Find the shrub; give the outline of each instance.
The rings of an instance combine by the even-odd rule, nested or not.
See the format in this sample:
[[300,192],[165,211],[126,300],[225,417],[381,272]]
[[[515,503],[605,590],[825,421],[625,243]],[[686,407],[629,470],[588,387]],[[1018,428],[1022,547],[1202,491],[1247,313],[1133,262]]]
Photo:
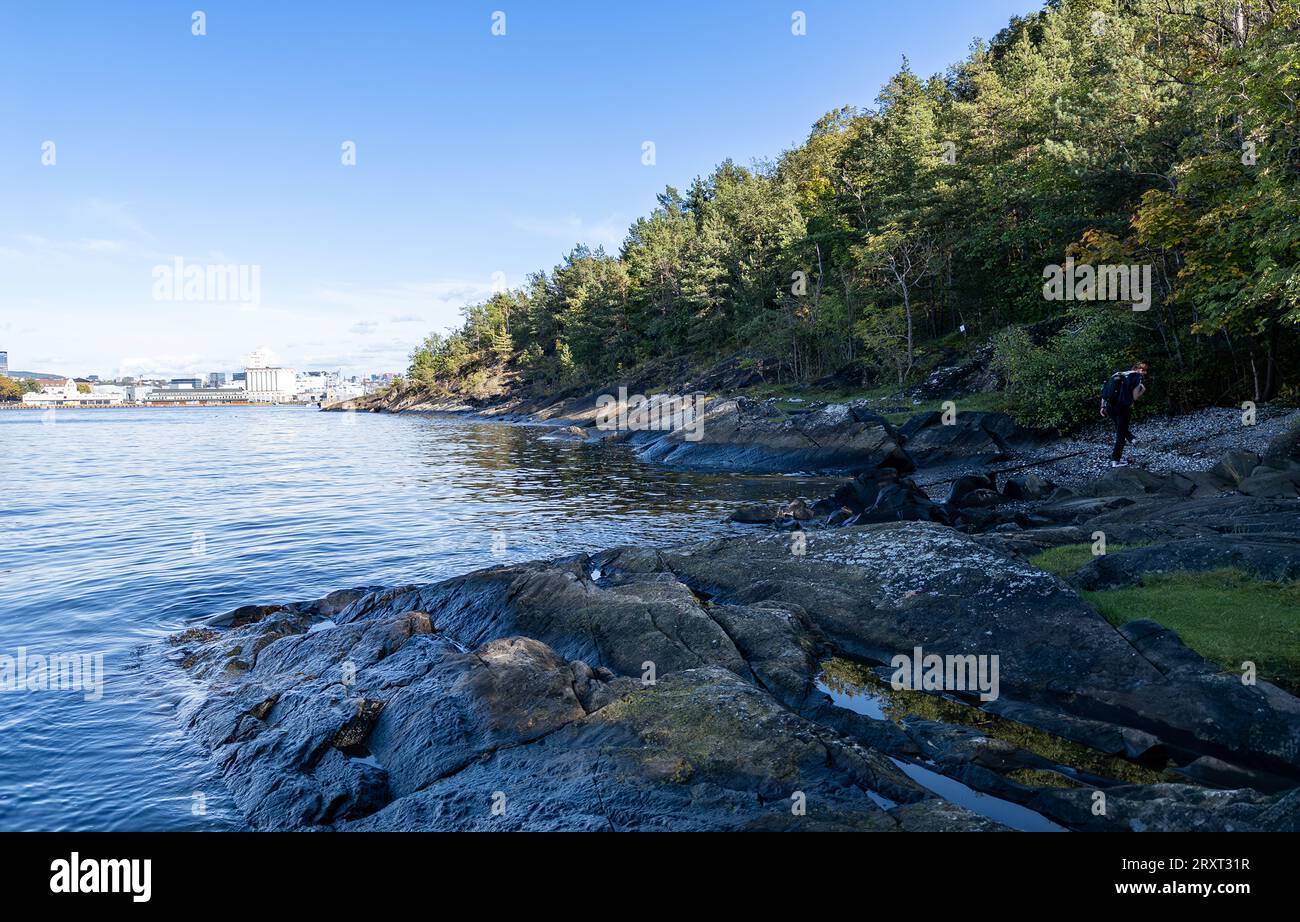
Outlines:
[[1140,330],[1131,311],[1090,304],[1075,310],[1071,322],[1045,345],[1037,345],[1021,327],[1008,328],[994,339],[993,367],[1006,379],[1009,412],[1022,424],[1038,428],[1074,429],[1098,417],[1100,391],[1108,375],[1129,365],[1140,354]]

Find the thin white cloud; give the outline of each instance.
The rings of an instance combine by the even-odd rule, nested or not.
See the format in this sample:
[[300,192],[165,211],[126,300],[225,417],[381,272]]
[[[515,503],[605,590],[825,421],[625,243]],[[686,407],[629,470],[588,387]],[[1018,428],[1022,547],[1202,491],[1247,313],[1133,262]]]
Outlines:
[[124,376],[155,375],[169,375],[178,376],[192,373],[204,364],[204,357],[199,353],[178,354],[137,355],[124,357],[119,361],[117,373]]
[[151,241],[156,239],[131,212],[127,204],[94,198],[76,203],[71,209],[73,216],[80,221],[95,222],[106,225],[116,230],[145,241]]
[[138,245],[127,239],[96,237],[85,237],[73,239],[58,239],[30,233],[21,233],[13,238],[20,246],[0,246],[0,258],[33,262],[47,267],[60,261],[83,258],[87,256],[102,256],[145,255]]
[[[393,283],[385,286],[371,287],[333,282],[325,283],[292,300],[307,316],[326,311],[347,315],[348,326],[338,327],[353,334],[374,332],[387,324],[407,327],[402,337],[411,337],[410,324],[425,324],[431,329],[445,330],[457,327],[462,323],[461,311],[467,305],[485,300],[492,294],[492,279],[487,278],[480,280],[449,280]],[[367,329],[358,328],[363,323],[375,325]],[[409,352],[413,339],[403,347]]]
[[101,253],[113,253],[120,252],[126,247],[123,242],[115,240],[92,239],[80,240],[80,246],[88,252]]
[[516,218],[513,223],[516,228],[527,233],[563,241],[568,245],[585,244],[590,247],[603,246],[609,253],[618,250],[626,235],[626,224],[618,220],[617,216],[611,215],[599,221],[589,222],[580,217],[574,215],[558,220],[540,220],[529,218]]

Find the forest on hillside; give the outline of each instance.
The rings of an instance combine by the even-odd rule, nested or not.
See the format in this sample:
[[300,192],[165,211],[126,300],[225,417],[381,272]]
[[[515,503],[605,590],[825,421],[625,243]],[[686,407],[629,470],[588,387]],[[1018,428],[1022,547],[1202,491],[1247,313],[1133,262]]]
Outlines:
[[[652,360],[678,356],[701,366],[738,354],[775,382],[797,387],[832,375],[866,388],[909,385],[941,354],[990,346],[1012,410],[1025,424],[1071,427],[1093,411],[1094,396],[1108,372],[1142,356],[1159,375],[1158,400],[1166,410],[1300,396],[1300,0],[1051,0],[1042,11],[1016,20],[943,74],[923,78],[904,63],[870,107],[844,106],[821,117],[804,142],[772,161],[743,166],[729,160],[683,189],[665,188],[653,213],[636,221],[617,255],[578,246],[558,265],[466,309],[463,327],[450,335],[431,334],[412,355],[407,384],[442,393],[470,393],[491,377],[536,393],[610,384]],[[1077,266],[1150,268],[1147,310],[1133,310],[1130,300],[1053,300],[1045,295],[1045,272],[1068,261]]]

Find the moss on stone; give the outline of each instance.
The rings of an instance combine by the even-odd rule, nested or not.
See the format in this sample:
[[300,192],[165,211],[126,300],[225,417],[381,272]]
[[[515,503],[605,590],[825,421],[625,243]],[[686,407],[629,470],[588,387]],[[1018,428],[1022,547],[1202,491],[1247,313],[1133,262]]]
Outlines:
[[834,692],[848,695],[869,694],[878,699],[887,717],[897,723],[912,717],[973,728],[988,736],[1040,756],[1052,762],[1092,774],[1128,783],[1149,784],[1175,779],[1169,772],[1159,772],[1098,751],[1047,732],[1028,727],[973,706],[960,703],[936,694],[910,690],[896,690],[879,678],[871,668],[845,659],[836,658],[822,664],[821,681]]
[[1009,772],[1006,776],[1008,779],[1030,787],[1049,788],[1069,788],[1081,786],[1077,782],[1060,773],[1048,770],[1024,768]]
[[601,713],[605,719],[632,727],[649,747],[641,756],[647,766],[674,783],[686,783],[702,772],[757,773],[776,781],[789,781],[800,777],[800,748],[775,745],[776,736],[763,727],[775,716],[756,691],[748,688],[727,688],[720,695],[715,688],[668,679],[636,691],[608,705]]

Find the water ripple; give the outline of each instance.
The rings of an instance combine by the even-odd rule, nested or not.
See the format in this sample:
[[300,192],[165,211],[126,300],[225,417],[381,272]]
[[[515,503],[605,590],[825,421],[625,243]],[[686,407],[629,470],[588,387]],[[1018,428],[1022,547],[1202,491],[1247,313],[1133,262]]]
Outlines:
[[238,829],[241,823],[212,763],[183,733],[183,719],[199,692],[165,660],[158,641],[201,618],[250,603],[310,599],[343,587],[431,581],[493,563],[536,559],[630,543],[678,543],[733,529],[721,521],[737,501],[817,492],[822,485],[783,477],[755,478],[688,474],[638,464],[620,448],[551,440],[538,430],[431,417],[326,414],[297,407],[59,411],[52,425],[33,412],[0,413],[0,462],[7,478],[0,515],[0,654],[102,653],[105,673],[103,696],[95,702],[74,691],[0,691],[0,829]]

